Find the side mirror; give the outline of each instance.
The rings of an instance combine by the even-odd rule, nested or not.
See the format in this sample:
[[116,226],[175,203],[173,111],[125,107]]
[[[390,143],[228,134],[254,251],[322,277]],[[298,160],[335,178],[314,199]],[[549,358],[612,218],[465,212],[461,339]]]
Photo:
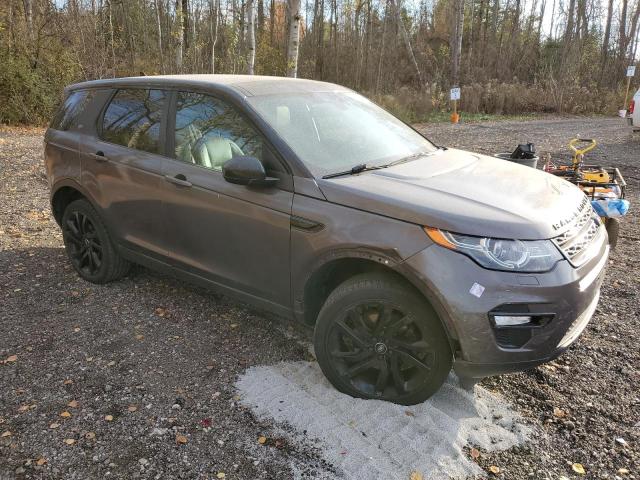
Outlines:
[[273,185],[278,182],[278,178],[267,177],[263,164],[257,158],[249,156],[237,156],[227,161],[222,168],[223,175],[226,181],[235,184],[251,186],[268,186]]

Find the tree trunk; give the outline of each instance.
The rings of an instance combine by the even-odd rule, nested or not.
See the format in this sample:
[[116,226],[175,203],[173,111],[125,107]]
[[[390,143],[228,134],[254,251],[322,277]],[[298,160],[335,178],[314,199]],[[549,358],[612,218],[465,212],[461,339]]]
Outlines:
[[324,48],[324,0],[315,0],[314,11],[314,28],[316,35],[316,47],[315,70],[315,77],[322,80],[323,76]]
[[34,32],[33,21],[33,0],[23,0],[25,14],[25,18],[27,26],[27,35],[29,40],[32,44],[34,36],[33,37]]
[[602,47],[602,51],[603,57],[605,61],[608,56],[610,43],[611,29],[613,14],[614,0],[608,0],[608,5],[606,23],[603,42]]
[[628,44],[629,64],[633,64],[635,61],[635,56],[634,52],[635,48],[635,42],[638,23],[640,16],[640,0],[636,4],[636,8],[632,17],[631,24],[630,32],[628,38]]
[[183,61],[184,33],[184,25],[182,8],[183,4],[182,0],[176,0],[176,19],[177,29],[176,36],[177,40],[176,55],[176,68],[178,73],[182,73]]
[[247,7],[247,24],[248,46],[247,73],[250,75],[254,75],[255,61],[255,47],[256,49],[255,34],[254,7],[253,0],[247,0],[246,9]]
[[[215,50],[218,38],[218,29],[220,14],[219,10],[220,8],[220,0],[210,0],[210,24],[211,46],[211,73],[214,74],[215,72],[215,63],[216,57]],[[214,22],[212,27],[211,22]],[[216,3],[214,7],[214,2]]]
[[160,11],[159,4],[158,0],[154,0],[155,2],[156,15],[157,27],[158,43],[158,47],[160,66],[160,72],[164,74],[164,59],[162,39],[162,32]]
[[460,64],[462,47],[462,43],[464,19],[464,0],[452,0],[452,7],[453,9],[451,17],[452,22],[451,29],[450,43],[451,61],[451,85],[455,87],[459,86],[460,78]]
[[288,0],[289,13],[290,17],[289,31],[289,35],[287,47],[287,77],[297,77],[298,64],[299,42],[300,10],[300,0]]
[[264,21],[265,17],[264,6],[264,0],[258,0],[257,7],[257,29],[258,37],[261,38],[264,30]]
[[628,0],[622,0],[621,5],[621,12],[619,24],[619,37],[618,44],[619,50],[618,55],[621,60],[625,56],[628,43],[628,38],[626,34],[627,15],[628,5]]
[[385,4],[384,13],[383,27],[381,45],[378,62],[378,66],[376,78],[375,92],[378,93],[380,92],[380,83],[381,79],[382,67],[383,56],[385,49],[385,44],[387,25],[388,0]]
[[390,3],[395,10],[395,13],[400,31],[408,54],[417,75],[420,88],[424,86],[422,75],[416,59],[414,53],[411,43],[410,38],[405,26],[401,13],[401,7],[399,3],[396,3],[401,0],[389,0]]

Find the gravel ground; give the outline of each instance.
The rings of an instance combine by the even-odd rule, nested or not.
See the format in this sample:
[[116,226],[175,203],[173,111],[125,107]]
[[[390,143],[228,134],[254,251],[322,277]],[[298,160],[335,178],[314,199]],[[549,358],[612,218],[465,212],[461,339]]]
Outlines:
[[[258,419],[238,401],[235,380],[250,366],[311,359],[306,348],[295,338],[304,338],[305,332],[282,320],[255,311],[228,299],[138,267],[126,280],[99,287],[80,280],[67,262],[58,228],[49,213],[47,185],[42,164],[42,133],[41,129],[0,129],[0,478],[224,478],[291,478],[293,472],[309,479],[332,471],[313,442],[286,435],[288,427]],[[579,133],[602,141],[590,157],[594,162],[620,166],[628,182],[632,210],[624,222],[618,249],[612,256],[599,308],[581,339],[557,361],[528,372],[484,380],[483,387],[507,397],[515,409],[543,433],[527,445],[500,452],[481,451],[477,462],[486,471],[499,466],[500,472],[486,475],[511,479],[579,477],[577,462],[586,470],[583,478],[640,478],[640,354],[636,338],[639,326],[640,224],[636,213],[640,188],[640,134],[632,135],[619,119],[562,118],[533,121],[418,126],[437,143],[488,153],[509,150],[518,142],[534,141],[542,153],[550,152],[555,160],[568,160],[567,140]]]

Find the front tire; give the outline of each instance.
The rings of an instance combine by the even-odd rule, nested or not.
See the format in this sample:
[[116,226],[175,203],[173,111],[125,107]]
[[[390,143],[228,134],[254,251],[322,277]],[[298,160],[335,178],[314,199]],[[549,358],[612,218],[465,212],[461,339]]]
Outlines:
[[404,405],[411,405],[423,402],[439,389],[449,374],[452,363],[452,355],[447,338],[436,312],[418,293],[400,279],[385,274],[361,274],[345,281],[330,294],[319,314],[314,333],[314,348],[320,367],[327,378],[339,391],[355,397],[384,400]]
[[608,234],[610,248],[614,251],[617,246],[620,226],[620,222],[618,218],[607,218],[605,224],[606,229]]
[[64,244],[69,258],[75,270],[84,279],[95,284],[103,284],[124,277],[130,268],[130,263],[121,257],[115,248],[106,228],[97,212],[86,199],[79,199],[70,203],[65,209],[61,223]]

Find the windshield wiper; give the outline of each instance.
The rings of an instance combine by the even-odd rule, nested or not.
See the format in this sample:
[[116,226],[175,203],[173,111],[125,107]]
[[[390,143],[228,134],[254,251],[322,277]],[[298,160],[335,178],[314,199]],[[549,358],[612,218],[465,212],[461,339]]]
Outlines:
[[366,171],[375,170],[386,167],[384,166],[368,166],[364,163],[353,166],[350,170],[328,174],[321,178],[326,179],[347,175],[354,175]]
[[366,171],[376,170],[385,168],[408,162],[417,158],[430,155],[430,153],[426,152],[419,152],[414,154],[404,157],[392,162],[386,164],[374,166],[369,166],[364,163],[355,165],[349,170],[344,171],[325,175],[321,178],[326,179],[347,175],[354,175]]

